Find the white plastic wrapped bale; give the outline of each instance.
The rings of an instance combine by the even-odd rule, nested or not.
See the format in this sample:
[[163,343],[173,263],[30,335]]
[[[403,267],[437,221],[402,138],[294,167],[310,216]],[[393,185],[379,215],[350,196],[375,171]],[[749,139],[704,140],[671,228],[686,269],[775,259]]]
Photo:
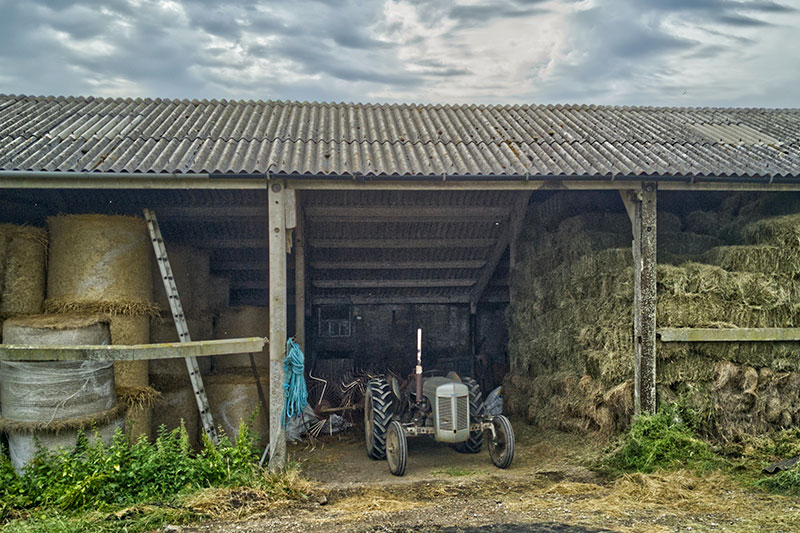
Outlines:
[[[36,455],[36,441],[49,450],[74,446],[78,430],[86,430],[91,438],[100,438],[110,443],[115,430],[124,425],[124,406],[117,404],[113,365],[109,362],[80,361],[76,362],[14,362],[2,361],[0,365],[0,429],[7,432],[12,465],[19,472]],[[73,344],[108,345],[110,340],[108,323],[97,317],[71,317],[66,315],[17,317],[4,321],[3,338],[9,344],[68,345]]]

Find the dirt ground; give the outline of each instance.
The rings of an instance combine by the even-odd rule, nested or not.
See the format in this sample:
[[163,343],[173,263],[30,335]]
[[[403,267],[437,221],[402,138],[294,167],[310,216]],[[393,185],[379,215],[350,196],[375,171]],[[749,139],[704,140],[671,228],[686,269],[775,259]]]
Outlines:
[[601,531],[637,532],[642,531],[800,531],[800,500],[751,490],[717,472],[701,477],[686,471],[648,475],[637,474],[612,480],[604,479],[585,466],[602,452],[605,443],[571,434],[542,432],[515,419],[517,445],[514,463],[507,471],[493,467],[486,451],[473,455],[465,455],[425,438],[410,439],[407,473],[401,479],[390,474],[386,462],[367,459],[360,433],[324,437],[313,446],[303,443],[290,445],[290,457],[301,464],[303,477],[313,482],[308,501],[261,505],[249,501],[238,513],[247,519],[214,521],[179,530],[187,532],[217,531],[243,533],[297,531],[311,532],[336,531],[513,532],[532,531],[574,533]]

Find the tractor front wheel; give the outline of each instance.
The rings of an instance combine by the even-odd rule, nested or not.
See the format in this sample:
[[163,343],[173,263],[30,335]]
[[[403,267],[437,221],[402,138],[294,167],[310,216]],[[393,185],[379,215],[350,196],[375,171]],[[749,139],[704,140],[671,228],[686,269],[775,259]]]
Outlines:
[[366,449],[368,457],[375,460],[383,460],[386,456],[386,433],[392,418],[392,389],[384,378],[377,378],[369,381],[366,388],[364,410],[364,418]]
[[389,426],[386,438],[386,457],[391,473],[396,476],[403,476],[405,472],[406,468],[408,454],[407,439],[405,432],[400,422],[395,420]]
[[494,465],[504,469],[509,467],[513,459],[515,447],[515,439],[513,429],[508,418],[503,415],[497,415],[492,418],[492,422],[494,427],[494,437],[489,439],[488,446],[490,457]]
[[[462,383],[468,387],[469,393],[470,423],[481,422],[484,412],[484,404],[479,384],[474,379],[465,377],[461,379]],[[455,450],[462,453],[479,453],[482,447],[484,438],[483,431],[477,430],[470,433],[467,441],[453,445]]]

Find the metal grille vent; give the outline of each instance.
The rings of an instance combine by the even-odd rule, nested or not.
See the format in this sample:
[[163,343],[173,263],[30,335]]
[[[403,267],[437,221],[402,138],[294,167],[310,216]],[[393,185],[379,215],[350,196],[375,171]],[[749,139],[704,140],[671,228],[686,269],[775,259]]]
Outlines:
[[468,429],[469,425],[469,400],[467,396],[462,396],[457,398],[457,430],[461,430]]
[[438,414],[439,418],[439,428],[442,430],[453,430],[453,404],[451,398],[447,397],[439,397],[439,404]]

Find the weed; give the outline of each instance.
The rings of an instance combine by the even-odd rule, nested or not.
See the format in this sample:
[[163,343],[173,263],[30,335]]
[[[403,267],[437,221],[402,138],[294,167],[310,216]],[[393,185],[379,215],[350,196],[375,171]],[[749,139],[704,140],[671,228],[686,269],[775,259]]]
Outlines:
[[636,418],[629,431],[623,438],[621,443],[604,461],[604,466],[614,471],[650,473],[660,468],[681,468],[704,469],[714,465],[718,460],[709,444],[697,436],[697,420],[695,414],[681,403],[674,403],[660,407],[656,415],[641,415]]
[[296,480],[296,467],[279,476],[268,475],[257,466],[258,451],[254,446],[252,433],[244,423],[235,442],[230,442],[224,435],[217,446],[206,438],[197,454],[191,449],[185,426],[169,431],[162,427],[153,443],[143,437],[131,444],[119,430],[110,445],[79,433],[75,449],[51,452],[41,448],[20,476],[15,472],[7,456],[0,451],[0,527],[9,532],[67,531],[149,531],[167,522],[180,523],[207,514],[191,506],[191,497],[201,491],[216,488],[250,487],[256,490],[262,502],[302,497],[306,486]]

